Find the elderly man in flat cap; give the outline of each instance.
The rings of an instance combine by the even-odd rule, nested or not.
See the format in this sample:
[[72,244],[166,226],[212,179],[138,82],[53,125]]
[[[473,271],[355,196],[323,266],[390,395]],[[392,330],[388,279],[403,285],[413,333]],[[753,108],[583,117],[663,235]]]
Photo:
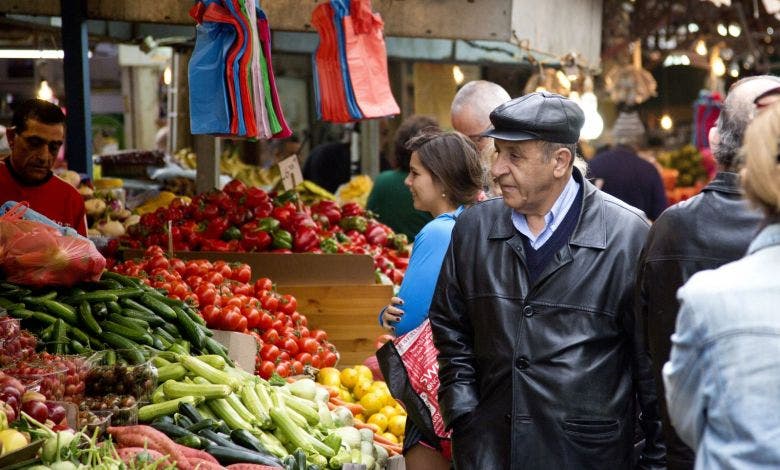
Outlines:
[[[584,119],[582,110],[573,102],[561,96],[544,92],[529,94],[500,105],[490,115],[492,126],[484,134],[495,139],[498,156],[490,171],[502,190],[502,198],[485,201],[463,212],[455,226],[430,309],[430,319],[440,367],[439,399],[446,425],[452,430],[455,469],[602,469],[663,468],[665,451],[661,441],[657,397],[642,334],[636,335],[632,305],[636,263],[649,227],[641,212],[592,186],[574,165],[575,148]],[[633,456],[635,423],[639,415],[647,443],[637,462]]]

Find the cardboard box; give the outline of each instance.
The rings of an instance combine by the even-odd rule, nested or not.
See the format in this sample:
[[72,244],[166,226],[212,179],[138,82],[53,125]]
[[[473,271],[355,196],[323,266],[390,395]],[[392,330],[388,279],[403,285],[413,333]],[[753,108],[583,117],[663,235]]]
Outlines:
[[[248,264],[252,269],[253,280],[263,277],[267,277],[277,284],[313,285],[356,284],[374,284],[375,280],[373,258],[368,255],[295,253],[290,254],[276,253],[201,252],[182,251],[173,253],[175,257],[185,260],[198,259],[206,259],[212,261],[223,260],[229,262],[240,262]],[[143,254],[143,250],[124,250],[124,259],[140,258]]]
[[317,328],[325,330],[328,335],[328,340],[334,344],[341,356],[338,367],[343,368],[361,364],[368,357],[375,353],[375,342],[378,336],[386,333],[378,323],[378,313],[389,302],[393,291],[392,286],[373,284],[359,284],[357,285],[278,285],[277,290],[282,293],[294,295],[298,303],[298,311],[307,317],[309,329]]
[[213,338],[228,349],[228,355],[235,363],[239,367],[246,371],[254,374],[257,351],[257,343],[253,337],[247,334],[237,332],[218,330],[212,330],[214,334]]

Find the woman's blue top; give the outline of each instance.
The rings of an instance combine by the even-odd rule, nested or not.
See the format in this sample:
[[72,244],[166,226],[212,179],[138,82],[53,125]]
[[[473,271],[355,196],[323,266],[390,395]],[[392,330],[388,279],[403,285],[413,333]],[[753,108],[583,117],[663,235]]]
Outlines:
[[[399,336],[412,330],[421,324],[428,317],[428,312],[443,260],[450,243],[452,230],[458,215],[465,209],[461,206],[454,211],[442,214],[432,220],[425,225],[415,238],[412,252],[408,267],[397,296],[405,301],[403,305],[397,306],[405,312],[400,321],[395,325],[395,335]],[[381,325],[382,312],[379,317]]]

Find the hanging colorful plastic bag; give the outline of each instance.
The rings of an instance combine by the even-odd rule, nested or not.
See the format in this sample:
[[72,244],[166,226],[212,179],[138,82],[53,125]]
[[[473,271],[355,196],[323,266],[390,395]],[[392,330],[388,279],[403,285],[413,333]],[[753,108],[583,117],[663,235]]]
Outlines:
[[271,51],[271,32],[267,18],[263,10],[258,5],[257,12],[257,18],[258,34],[262,50],[264,60],[267,72],[268,84],[268,90],[267,95],[271,96],[271,105],[268,106],[270,119],[270,111],[273,110],[278,129],[274,126],[274,122],[271,120],[271,127],[274,138],[286,138],[292,136],[292,131],[289,126],[284,117],[283,111],[279,97],[273,67]]
[[63,236],[56,228],[41,222],[22,219],[27,206],[23,204],[19,204],[0,217],[0,268],[9,282],[36,287],[51,286],[70,286],[82,281],[98,281],[105,267],[106,261],[91,241],[82,237]]
[[319,95],[319,116],[321,120],[340,123],[351,122],[353,119],[348,111],[344,85],[339,60],[338,44],[335,27],[333,21],[333,9],[329,3],[324,3],[317,6],[312,13],[311,23],[319,35],[319,43],[314,55],[316,77],[315,82],[318,86],[314,93]]
[[451,432],[446,430],[438,401],[439,380],[438,371],[438,351],[435,346],[429,320],[427,318],[420,326],[384,344],[376,353],[383,376],[393,397],[403,404],[408,416],[419,429],[428,443],[435,445],[445,458],[451,459]]
[[383,22],[378,14],[373,13],[370,0],[351,0],[351,15],[344,17],[344,28],[348,69],[353,91],[364,118],[375,118],[399,114],[400,109],[392,94],[388,76],[386,47],[383,35]]
[[237,0],[224,0],[227,7],[236,22],[238,37],[233,51],[229,58],[232,62],[233,68],[233,74],[227,77],[233,81],[236,92],[239,122],[237,136],[244,136],[253,135],[256,130],[254,112],[250,107],[252,103],[251,92],[249,91],[250,81],[248,64],[251,59],[251,48],[248,27],[246,20],[240,12],[240,6]]
[[234,97],[233,84],[227,82],[226,77],[228,73],[226,69],[228,53],[236,37],[236,29],[231,15],[220,6],[218,0],[205,0],[195,4],[190,10],[190,15],[198,24],[196,28],[196,43],[189,65],[190,126],[192,134],[232,134],[238,129],[234,114]]
[[332,19],[335,27],[338,47],[338,55],[343,86],[344,86],[347,103],[348,111],[353,120],[358,120],[363,118],[356,99],[351,81],[346,49],[346,43],[344,27],[344,19],[350,16],[350,0],[331,0],[334,14]]

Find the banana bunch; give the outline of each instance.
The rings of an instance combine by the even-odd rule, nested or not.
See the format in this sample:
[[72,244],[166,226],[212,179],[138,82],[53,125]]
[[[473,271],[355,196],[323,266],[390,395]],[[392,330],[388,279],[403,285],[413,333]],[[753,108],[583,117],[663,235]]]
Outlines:
[[352,177],[349,182],[339,187],[336,195],[340,203],[353,202],[357,203],[363,207],[365,207],[367,200],[373,186],[373,182],[368,175],[357,175]]
[[267,169],[252,165],[242,162],[237,151],[230,152],[228,149],[221,154],[220,165],[221,172],[241,181],[249,187],[271,187],[281,178],[277,168]]
[[174,156],[175,161],[177,161],[183,168],[188,169],[197,169],[197,156],[191,149],[187,148],[183,148],[178,150]]

